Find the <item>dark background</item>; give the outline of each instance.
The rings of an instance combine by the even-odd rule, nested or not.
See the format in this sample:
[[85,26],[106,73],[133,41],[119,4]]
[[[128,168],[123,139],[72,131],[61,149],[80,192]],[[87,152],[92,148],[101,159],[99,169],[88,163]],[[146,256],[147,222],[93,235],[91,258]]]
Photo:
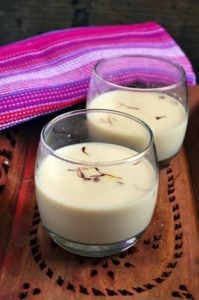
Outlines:
[[0,45],[7,44],[28,37],[53,30],[66,28],[74,26],[102,25],[111,24],[123,24],[136,23],[153,20],[158,22],[164,26],[182,48],[192,62],[195,71],[199,76],[199,1],[197,0],[120,0],[27,0],[0,0]]

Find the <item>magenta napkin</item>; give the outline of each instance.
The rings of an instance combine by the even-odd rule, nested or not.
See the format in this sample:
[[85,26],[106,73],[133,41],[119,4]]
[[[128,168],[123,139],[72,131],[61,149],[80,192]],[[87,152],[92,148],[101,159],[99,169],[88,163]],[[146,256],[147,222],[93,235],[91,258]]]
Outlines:
[[0,47],[0,130],[28,120],[41,115],[66,108],[85,100],[92,69],[95,63],[100,59],[108,56],[134,54],[149,54],[164,57],[180,64],[186,72],[188,83],[190,85],[195,84],[196,80],[191,64],[186,56],[167,31],[161,26],[154,22],[149,22],[140,24],[74,28],[55,31],[27,39],[5,46]]

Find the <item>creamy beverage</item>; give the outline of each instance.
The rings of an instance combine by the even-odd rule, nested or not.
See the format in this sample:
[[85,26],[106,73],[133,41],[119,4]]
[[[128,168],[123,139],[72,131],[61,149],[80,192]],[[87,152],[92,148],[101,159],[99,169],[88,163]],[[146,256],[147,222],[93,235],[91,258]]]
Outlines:
[[[35,180],[37,201],[43,225],[51,232],[65,239],[75,242],[86,244],[109,244],[125,240],[136,236],[144,230],[148,225],[151,219],[154,209],[157,193],[157,180],[155,171],[150,163],[144,158],[134,162],[130,157],[135,156],[136,152],[126,147],[108,143],[89,142],[66,146],[55,151],[55,156],[49,154],[39,165],[36,169],[35,176]],[[77,159],[78,163],[71,163]]]
[[[87,102],[87,108],[103,108],[121,111],[135,116],[141,119],[147,123],[153,132],[159,161],[161,161],[169,158],[176,154],[181,146],[185,135],[187,124],[188,116],[182,104],[173,97],[163,93],[147,92],[135,92],[129,91],[116,90],[104,93]],[[116,132],[116,122],[112,122],[112,132]],[[130,129],[125,123],[123,126],[127,133]],[[103,127],[106,126],[104,121]]]

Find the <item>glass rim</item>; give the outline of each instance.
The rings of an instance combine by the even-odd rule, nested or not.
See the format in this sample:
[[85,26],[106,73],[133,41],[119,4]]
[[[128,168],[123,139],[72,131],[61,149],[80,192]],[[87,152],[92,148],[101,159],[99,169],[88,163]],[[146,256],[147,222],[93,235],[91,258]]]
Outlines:
[[[145,92],[166,91],[177,87],[183,82],[187,83],[186,82],[186,73],[182,66],[181,65],[166,58],[159,56],[152,55],[132,54],[125,54],[123,55],[117,55],[103,58],[97,61],[93,69],[94,75],[100,80],[113,87],[129,91]],[[105,79],[98,73],[97,68],[102,64],[105,62],[110,61],[116,59],[121,59],[124,58],[141,58],[152,59],[156,61],[160,61],[164,62],[178,70],[181,75],[180,79],[175,82],[177,83],[170,84],[166,86],[162,87],[149,88],[129,87],[126,86],[113,83],[110,81]]]
[[[52,119],[42,128],[40,136],[40,141],[44,147],[48,150],[51,155],[61,160],[72,164],[86,166],[102,166],[100,167],[107,166],[118,165],[124,163],[136,162],[143,158],[149,150],[150,148],[154,146],[155,155],[156,155],[153,132],[149,126],[142,120],[136,117],[129,114],[114,110],[106,109],[88,109],[84,109],[74,110],[69,112],[63,113]],[[56,152],[57,149],[54,150],[51,146],[49,146],[46,140],[45,133],[50,127],[58,121],[67,118],[83,114],[87,114],[88,113],[109,113],[117,115],[133,120],[141,125],[145,128],[149,135],[149,140],[143,150],[138,152],[134,155],[123,158],[122,159],[106,161],[97,162],[93,161],[86,161],[75,159],[58,154]],[[128,146],[123,146],[126,147]]]

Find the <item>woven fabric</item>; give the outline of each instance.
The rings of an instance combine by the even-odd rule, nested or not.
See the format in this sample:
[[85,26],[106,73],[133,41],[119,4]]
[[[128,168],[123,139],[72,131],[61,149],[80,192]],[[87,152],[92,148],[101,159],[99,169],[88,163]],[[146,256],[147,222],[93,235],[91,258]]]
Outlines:
[[163,27],[156,23],[152,22],[139,24],[73,28],[55,31],[37,36],[5,46],[0,47],[0,130],[31,119],[44,114],[70,107],[78,102],[85,101],[92,69],[95,63],[100,59],[108,56],[134,54],[147,54],[159,56],[167,58],[181,65],[184,69],[187,76],[187,80],[189,85],[195,84],[196,80],[190,61],[174,40]]

